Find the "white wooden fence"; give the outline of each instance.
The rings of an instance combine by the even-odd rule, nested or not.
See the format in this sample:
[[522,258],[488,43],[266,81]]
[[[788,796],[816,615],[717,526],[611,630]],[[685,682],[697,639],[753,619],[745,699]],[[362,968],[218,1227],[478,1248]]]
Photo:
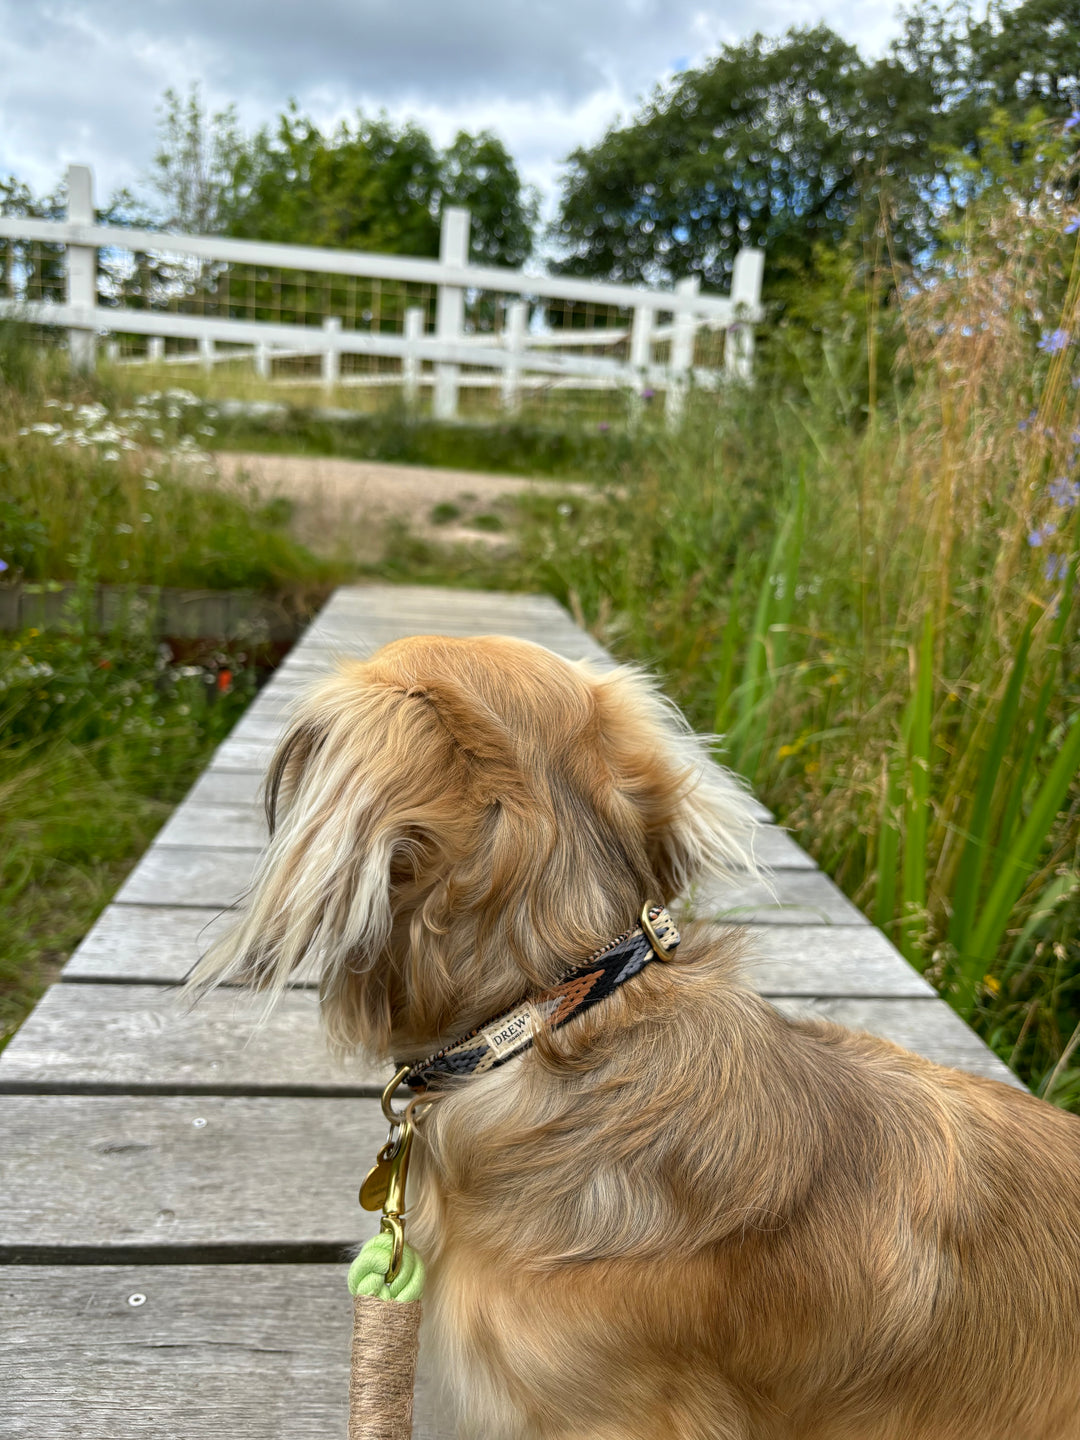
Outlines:
[[[497,387],[505,408],[516,409],[524,389],[540,386],[580,389],[626,389],[632,394],[662,390],[669,419],[681,415],[689,385],[713,390],[725,380],[749,380],[752,371],[755,323],[761,322],[762,249],[742,249],[736,257],[729,296],[701,294],[696,276],[666,290],[539,274],[469,263],[470,212],[454,207],[443,212],[439,260],[103,226],[95,223],[92,173],[86,166],[68,168],[68,214],[65,222],[0,217],[0,238],[66,247],[66,300],[32,300],[13,291],[0,299],[0,310],[68,330],[71,362],[82,369],[94,366],[98,336],[148,336],[146,359],[165,359],[165,340],[195,342],[195,349],[168,359],[207,366],[236,358],[241,346],[251,356],[257,373],[269,379],[276,358],[320,356],[321,382],[328,390],[341,383],[400,385],[413,401],[423,386],[431,386],[435,416],[454,418],[462,385]],[[400,334],[343,326],[340,318],[325,314],[319,326],[100,304],[97,279],[99,250],[177,256],[222,267],[251,266],[266,271],[303,272],[434,287],[436,299],[432,331],[424,308],[405,307]],[[626,312],[628,325],[562,329],[544,327],[544,305],[559,301]],[[703,331],[724,331],[722,366],[695,365],[695,345]],[[342,355],[383,357],[399,363],[383,373],[342,376]],[[483,332],[467,316],[483,295],[499,317],[499,329]],[[587,352],[614,347],[629,352],[620,358]]]

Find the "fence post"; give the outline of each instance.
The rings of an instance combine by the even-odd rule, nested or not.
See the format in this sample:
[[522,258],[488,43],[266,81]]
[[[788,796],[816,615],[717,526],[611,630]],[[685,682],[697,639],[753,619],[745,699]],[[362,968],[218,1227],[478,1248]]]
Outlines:
[[424,308],[419,306],[410,306],[405,310],[404,325],[404,337],[408,346],[402,362],[403,390],[404,398],[407,404],[414,405],[418,402],[420,385],[421,361],[419,346],[424,334],[425,314]]
[[[689,376],[692,366],[697,323],[697,317],[691,312],[675,312],[669,365],[670,375],[665,398],[665,412],[668,425],[676,425],[682,417],[685,407]],[[684,279],[676,284],[676,294],[696,297],[700,288],[700,276],[694,275]]]
[[[440,244],[440,262],[445,265],[467,265],[469,255],[470,211],[459,207],[446,207],[442,214]],[[463,288],[440,283],[437,292],[436,317],[436,338],[454,342],[462,337],[464,325],[464,293]],[[459,368],[456,364],[440,363],[435,366],[434,417],[442,420],[456,418],[458,408]]]
[[150,337],[148,341],[147,352],[147,358],[149,362],[155,363],[159,363],[163,362],[165,354],[165,342],[163,337]]
[[756,308],[760,302],[765,253],[760,247],[742,248],[736,255],[733,268],[730,297],[737,317],[725,334],[725,370],[729,379],[747,381],[752,378],[755,339],[752,321],[739,317],[741,307]]
[[208,373],[212,372],[214,363],[215,351],[215,343],[211,337],[199,337],[198,345],[201,368]]
[[271,367],[270,350],[268,346],[259,344],[254,347],[254,371],[257,378],[265,380],[269,380],[271,373]]
[[[95,247],[68,244],[66,254],[67,304],[92,311],[96,306],[96,276],[97,252]],[[88,166],[70,165],[67,172],[68,218],[69,223],[91,226],[95,223],[92,172]],[[69,357],[72,368],[78,371],[89,371],[94,368],[96,355],[96,333],[88,314],[86,327],[69,328]]]
[[329,391],[338,384],[340,369],[340,352],[332,338],[340,334],[342,323],[340,317],[325,317],[322,323],[322,329],[329,343],[322,353],[321,360],[321,377],[323,389]]
[[521,300],[510,301],[506,308],[505,346],[514,363],[507,364],[503,371],[501,390],[502,406],[510,412],[517,412],[521,404],[520,381],[521,370],[520,358],[525,351],[529,308],[528,303]]
[[634,424],[640,417],[646,397],[642,391],[647,382],[641,372],[652,363],[652,332],[655,320],[655,312],[649,306],[638,306],[634,308],[630,339],[630,364],[637,373],[633,383],[634,387],[630,402],[630,419]]

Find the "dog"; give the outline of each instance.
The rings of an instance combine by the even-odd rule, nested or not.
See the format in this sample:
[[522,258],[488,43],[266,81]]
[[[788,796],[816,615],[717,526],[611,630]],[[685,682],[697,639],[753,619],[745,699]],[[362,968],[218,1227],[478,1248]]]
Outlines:
[[[431,1088],[410,1182],[410,1239],[426,1259],[425,1338],[456,1400],[462,1434],[501,1440],[1071,1440],[1080,1438],[1080,1121],[1014,1088],[937,1066],[883,1040],[823,1022],[786,1020],[743,981],[735,932],[692,923],[669,961],[649,964],[556,1030],[532,1015],[532,1046],[503,1063]],[[706,876],[729,877],[752,867],[754,821],[747,797],[645,675],[626,667],[604,672],[519,640],[412,637],[340,669],[305,701],[273,758],[266,789],[272,839],[234,931],[205,957],[192,983],[245,982],[275,993],[314,963],[330,1042],[384,1062],[413,1063],[545,992],[632,927],[644,903],[668,904]]]

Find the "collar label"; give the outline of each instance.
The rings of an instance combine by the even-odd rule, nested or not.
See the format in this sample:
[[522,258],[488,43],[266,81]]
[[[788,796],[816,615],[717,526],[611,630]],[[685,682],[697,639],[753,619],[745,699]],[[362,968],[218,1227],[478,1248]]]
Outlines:
[[533,1029],[532,1014],[528,1009],[502,1020],[497,1026],[483,1029],[481,1032],[496,1057],[500,1058],[520,1048],[532,1039]]

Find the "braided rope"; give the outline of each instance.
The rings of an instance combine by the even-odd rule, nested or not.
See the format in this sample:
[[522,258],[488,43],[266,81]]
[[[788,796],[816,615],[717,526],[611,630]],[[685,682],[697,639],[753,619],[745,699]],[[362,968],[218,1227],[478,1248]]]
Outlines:
[[391,1235],[381,1232],[366,1242],[350,1266],[348,1277],[349,1290],[353,1296],[362,1295],[387,1300],[407,1302],[419,1299],[423,1291],[425,1275],[423,1263],[416,1251],[405,1243],[401,1267],[398,1274],[389,1286],[384,1281],[389,1268],[393,1241]]

